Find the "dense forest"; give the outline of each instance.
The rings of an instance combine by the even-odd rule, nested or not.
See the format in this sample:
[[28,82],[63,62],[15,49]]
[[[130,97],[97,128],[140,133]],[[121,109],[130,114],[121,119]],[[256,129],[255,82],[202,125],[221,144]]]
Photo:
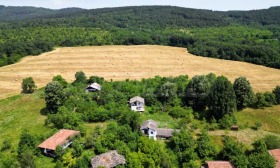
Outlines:
[[[239,77],[232,83],[224,76],[217,77],[213,74],[195,76],[190,80],[186,74],[176,77],[162,77],[158,76],[140,81],[131,80],[119,81],[105,81],[102,77],[92,76],[88,78],[83,72],[79,71],[75,75],[75,81],[68,83],[60,75],[56,76],[46,85],[41,96],[46,102],[46,107],[40,111],[47,116],[44,126],[55,130],[60,128],[79,130],[81,134],[70,147],[64,150],[58,147],[55,151],[56,157],[52,159],[56,168],[66,167],[71,168],[90,168],[90,159],[94,156],[112,150],[116,150],[126,158],[126,165],[120,167],[140,168],[145,167],[171,167],[200,168],[205,161],[214,160],[229,160],[235,167],[246,168],[274,168],[276,162],[266,150],[280,147],[280,141],[279,137],[269,135],[264,138],[257,140],[249,147],[229,136],[223,137],[221,144],[215,143],[208,133],[209,130],[228,129],[233,125],[239,124],[234,115],[241,109],[248,107],[260,108],[280,104],[280,85],[271,92],[261,93],[254,93],[248,80],[243,77]],[[42,132],[35,135],[25,130],[21,134],[17,149],[13,149],[7,138],[1,146],[0,156],[4,156],[0,161],[0,166],[9,167],[36,167],[35,160],[46,158],[36,146],[50,135]],[[142,122],[149,119],[151,115],[156,116],[157,121],[162,123],[159,127],[167,127],[179,130],[168,140],[156,140],[150,139],[141,133],[139,129]],[[130,110],[127,100],[136,95],[142,96],[145,100],[145,112],[141,114]],[[23,92],[29,94],[34,92],[35,84],[32,78],[26,78],[22,83]],[[102,87],[101,91],[85,92],[87,85],[94,82],[99,83]],[[104,123],[106,127],[95,126],[91,131],[85,125],[90,123]],[[168,116],[168,122],[163,120],[161,116]],[[257,123],[255,129],[259,129],[261,123]],[[249,126],[240,125],[240,129],[244,129]]]
[[113,44],[132,45],[151,44],[177,46],[188,48],[189,52],[202,56],[233,60],[244,61],[276,68],[280,68],[280,51],[279,43],[280,21],[278,16],[280,15],[280,7],[274,7],[262,10],[246,11],[233,11],[223,12],[207,10],[192,9],[168,6],[151,6],[131,7],[109,8],[86,10],[75,8],[71,8],[59,10],[53,10],[40,8],[24,7],[10,7],[0,6],[0,13],[1,18],[0,23],[0,66],[14,63],[26,55],[36,55],[51,50],[55,47],[62,46],[109,45]]

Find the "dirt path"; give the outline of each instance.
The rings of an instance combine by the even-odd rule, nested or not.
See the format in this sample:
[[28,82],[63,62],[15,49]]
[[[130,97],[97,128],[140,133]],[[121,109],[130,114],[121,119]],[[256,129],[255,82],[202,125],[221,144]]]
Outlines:
[[195,75],[206,74],[212,72],[218,75],[225,75],[232,81],[239,76],[246,76],[250,81],[255,91],[271,91],[276,85],[280,85],[280,70],[255,65],[241,62],[221,60],[217,59],[201,57],[190,54],[184,48],[161,46],[141,45],[143,46],[108,46],[86,47],[78,47],[60,48],[48,53],[45,53],[39,56],[33,56],[27,57],[18,63],[0,68],[0,98],[4,98],[8,96],[20,93],[22,79],[30,76],[33,77],[38,87],[43,87],[50,81],[54,75],[61,75],[70,82],[73,81],[75,72],[83,70],[87,76],[96,75],[101,76],[108,80],[138,79],[152,77],[156,75],[165,76],[176,76],[186,74],[191,77]]

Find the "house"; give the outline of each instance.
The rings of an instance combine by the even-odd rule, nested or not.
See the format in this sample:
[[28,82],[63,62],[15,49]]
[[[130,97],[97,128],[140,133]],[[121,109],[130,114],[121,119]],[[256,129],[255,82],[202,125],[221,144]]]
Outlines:
[[137,96],[132,98],[131,98],[129,102],[131,107],[132,112],[133,111],[137,111],[142,112],[145,110],[144,107],[145,103],[144,98]]
[[202,166],[202,168],[234,168],[234,166],[228,161],[207,161],[205,165]]
[[88,85],[86,89],[84,90],[87,92],[91,92],[100,91],[101,89],[101,85],[100,85],[97,83],[93,83],[89,85]]
[[57,133],[50,137],[39,145],[37,146],[42,149],[45,154],[48,154],[54,157],[54,152],[58,146],[60,146],[64,149],[68,147],[72,142],[70,139],[74,137],[80,133],[79,131],[69,130],[65,129],[61,129],[61,130],[57,132]]
[[146,135],[150,138],[154,138],[152,139],[156,140],[157,132],[158,123],[152,120],[148,120],[144,122],[143,123],[140,128],[141,132]]
[[[148,121],[144,121],[141,126],[140,129],[142,133],[155,140],[159,138],[162,139],[168,139],[172,137],[173,135],[174,130],[172,129],[162,128],[158,128],[158,123],[152,120],[146,120]],[[180,131],[178,130],[177,130],[175,131]]]
[[275,158],[276,162],[276,168],[280,168],[280,149],[275,149],[273,150],[269,150],[270,155],[271,155]]
[[118,165],[122,165],[126,164],[126,161],[123,155],[118,154],[116,150],[114,150],[112,151],[95,156],[91,161],[92,167],[93,168],[103,167],[108,168],[116,167]]

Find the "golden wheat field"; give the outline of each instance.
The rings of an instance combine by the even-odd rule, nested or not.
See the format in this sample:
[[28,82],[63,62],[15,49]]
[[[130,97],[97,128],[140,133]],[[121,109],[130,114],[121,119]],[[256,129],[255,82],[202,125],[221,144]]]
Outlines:
[[74,80],[74,73],[81,70],[85,72],[88,77],[94,75],[101,76],[108,80],[140,79],[144,78],[153,77],[157,75],[164,76],[176,76],[186,74],[190,77],[196,75],[207,74],[212,72],[218,75],[223,75],[227,77],[232,81],[237,77],[244,76],[249,79],[255,91],[271,91],[275,86],[280,84],[280,70],[265,67],[242,62],[222,60],[210,58],[195,56],[187,52],[187,49],[175,47],[161,46],[142,45],[140,46],[106,46],[84,47],[73,47],[59,48],[51,52],[45,53],[39,56],[30,56],[23,59],[18,63],[0,68],[0,98],[4,98],[8,96],[20,93],[22,79],[28,77],[33,77],[37,86],[42,87],[51,81],[52,77],[59,74],[63,76],[66,80],[70,82]]

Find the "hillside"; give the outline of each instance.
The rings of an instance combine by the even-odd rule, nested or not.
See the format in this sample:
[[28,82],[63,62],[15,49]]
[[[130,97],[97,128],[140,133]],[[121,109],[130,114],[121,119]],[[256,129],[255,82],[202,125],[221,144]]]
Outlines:
[[57,10],[54,10],[45,8],[27,7],[20,7],[6,6],[0,5],[0,22],[9,21],[16,21],[28,19],[32,19],[40,17],[44,17],[48,16],[48,17],[59,14],[65,14],[70,15],[68,14],[75,13],[81,11],[85,10],[84,9],[76,8],[69,8]]
[[153,77],[157,75],[164,76],[175,76],[188,74],[190,77],[197,75],[207,74],[211,72],[220,75],[224,75],[232,81],[239,76],[244,76],[249,79],[255,91],[270,91],[277,85],[279,85],[280,74],[280,70],[240,62],[215,59],[195,56],[189,53],[183,48],[159,46],[139,45],[141,46],[112,46],[90,47],[72,47],[60,48],[48,53],[35,57],[27,57],[18,63],[0,68],[0,84],[1,98],[20,93],[22,79],[30,76],[34,78],[38,87],[43,87],[51,80],[53,76],[60,74],[68,81],[73,81],[75,72],[82,70],[89,76],[95,75],[104,77],[107,80],[114,79],[112,80],[138,79]]
[[0,66],[16,63],[22,57],[30,55],[37,55],[49,51],[58,46],[66,46],[70,47],[75,46],[124,45],[154,44],[159,45],[183,47],[188,48],[189,52],[195,55],[247,62],[280,69],[280,28],[279,23],[280,7],[273,7],[268,9],[251,11],[235,11],[223,12],[207,10],[193,9],[169,6],[139,6],[133,7],[107,8],[87,10],[72,8],[59,10],[55,10],[27,7],[2,7],[2,16],[5,12],[9,14],[8,21],[0,21]]

